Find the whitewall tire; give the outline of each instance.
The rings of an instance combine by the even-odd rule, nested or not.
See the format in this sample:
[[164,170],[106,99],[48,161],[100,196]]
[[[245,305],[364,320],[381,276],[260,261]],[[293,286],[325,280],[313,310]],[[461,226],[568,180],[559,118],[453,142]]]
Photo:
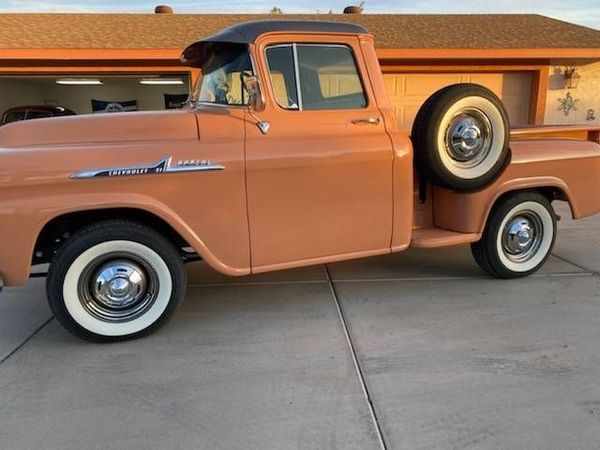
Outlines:
[[505,197],[493,208],[480,241],[472,245],[472,252],[475,259],[482,269],[492,275],[499,278],[515,278],[530,275],[541,268],[550,255],[555,241],[557,229],[556,224],[556,217],[549,200],[543,195],[537,192],[522,192]]
[[459,191],[479,189],[493,181],[502,171],[509,159],[509,125],[507,113],[501,101],[495,94],[485,87],[473,84],[459,84],[445,87],[431,96],[419,110],[412,129],[412,138],[415,154],[415,160],[423,176],[440,186]]
[[181,256],[165,238],[150,228],[131,222],[109,221],[93,225],[76,234],[61,248],[52,262],[47,281],[48,300],[56,317],[67,330],[84,339],[101,342],[116,341],[138,337],[147,334],[167,322],[173,315],[182,300],[185,287],[185,273]]

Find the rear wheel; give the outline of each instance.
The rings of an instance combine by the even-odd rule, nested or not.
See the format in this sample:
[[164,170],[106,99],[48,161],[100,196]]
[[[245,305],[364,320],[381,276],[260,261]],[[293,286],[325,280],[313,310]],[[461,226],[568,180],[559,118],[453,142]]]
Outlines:
[[49,304],[55,316],[67,330],[79,337],[96,342],[110,342],[140,337],[157,329],[170,319],[183,299],[186,279],[182,258],[170,242],[150,228],[132,222],[106,221],[89,227],[74,235],[59,251],[52,262],[47,279],[47,289]]
[[556,217],[549,200],[544,196],[535,192],[525,192],[509,196],[496,205],[491,213],[481,240],[471,246],[474,258],[481,268],[488,273],[498,278],[514,278],[527,276],[537,271],[547,260],[553,247],[556,236]]
[[418,113],[413,126],[412,138],[415,149],[415,160],[423,175],[438,185],[460,191],[474,190],[484,187],[496,178],[508,162],[509,154],[509,126],[508,117],[502,102],[495,94],[485,87],[473,84],[457,84],[442,89],[429,98]]

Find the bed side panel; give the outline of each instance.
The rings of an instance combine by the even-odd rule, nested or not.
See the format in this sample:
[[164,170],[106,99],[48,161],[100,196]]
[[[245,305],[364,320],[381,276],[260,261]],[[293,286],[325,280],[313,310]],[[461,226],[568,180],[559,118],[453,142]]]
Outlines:
[[435,226],[453,231],[468,233],[478,233],[483,231],[491,207],[500,196],[511,191],[547,187],[558,188],[569,202],[575,219],[591,215],[600,212],[600,146],[592,142],[573,140],[537,140],[515,142],[511,143],[512,159],[510,164],[499,178],[486,188],[475,192],[462,193],[436,187],[433,189],[434,215]]

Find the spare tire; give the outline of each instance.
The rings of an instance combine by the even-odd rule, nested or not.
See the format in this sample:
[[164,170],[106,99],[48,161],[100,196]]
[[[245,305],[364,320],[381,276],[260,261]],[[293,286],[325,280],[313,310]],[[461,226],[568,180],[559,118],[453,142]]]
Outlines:
[[487,88],[474,84],[457,84],[441,89],[428,99],[417,114],[412,131],[412,138],[417,166],[423,176],[440,186],[459,191],[477,190],[491,183],[502,171],[509,159],[509,123],[506,111],[500,99]]

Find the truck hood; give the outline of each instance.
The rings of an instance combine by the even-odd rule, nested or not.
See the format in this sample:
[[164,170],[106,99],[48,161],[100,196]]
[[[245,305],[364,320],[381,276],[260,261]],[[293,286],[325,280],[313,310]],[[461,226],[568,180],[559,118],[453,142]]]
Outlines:
[[189,139],[198,139],[197,123],[193,112],[188,110],[112,113],[49,118],[17,122],[0,127],[0,147],[19,147],[61,144],[150,141]]

